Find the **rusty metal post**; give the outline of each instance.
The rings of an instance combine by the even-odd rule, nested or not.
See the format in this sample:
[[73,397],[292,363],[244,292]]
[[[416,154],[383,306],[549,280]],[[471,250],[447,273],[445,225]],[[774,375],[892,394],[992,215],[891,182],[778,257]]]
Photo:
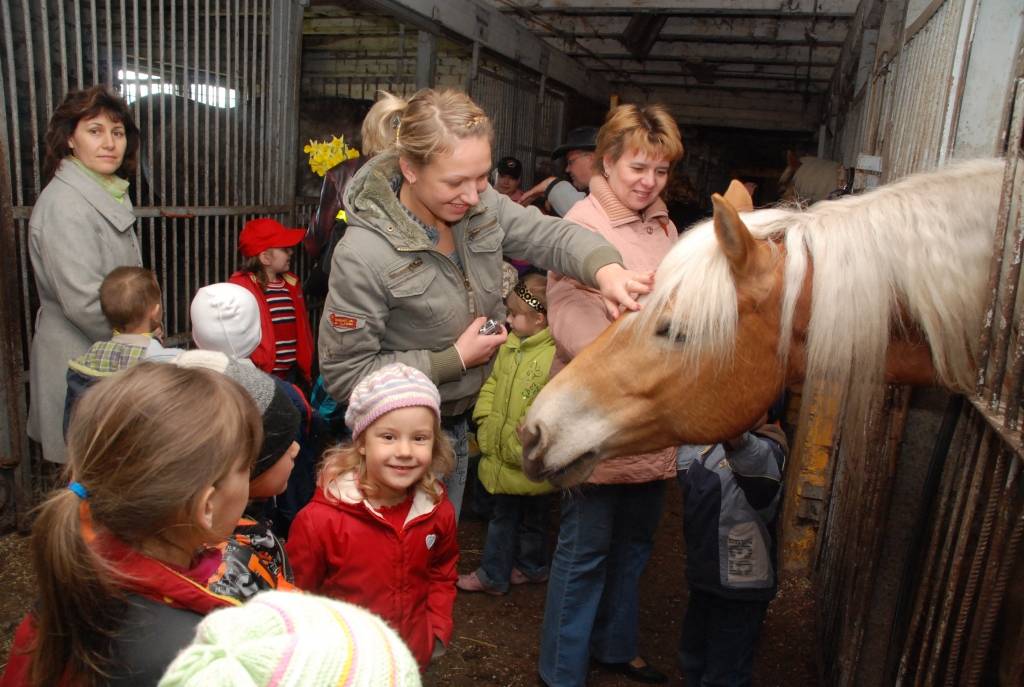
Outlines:
[[[5,295],[0,301],[0,373],[3,394],[0,409],[6,419],[0,417],[0,485],[0,531],[12,525],[24,530],[28,523],[27,512],[31,505],[31,467],[25,423],[25,381],[22,347],[23,336],[19,304],[17,239],[13,211],[10,170],[6,164],[0,164],[0,258],[2,265],[0,272],[0,291]],[[0,160],[7,160],[6,127],[0,131]]]

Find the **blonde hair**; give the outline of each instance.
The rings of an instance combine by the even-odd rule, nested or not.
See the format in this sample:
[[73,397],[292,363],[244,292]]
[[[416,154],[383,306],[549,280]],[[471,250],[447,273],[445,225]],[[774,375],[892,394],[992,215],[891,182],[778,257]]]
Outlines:
[[[318,478],[318,486],[330,502],[336,500],[329,490],[330,485],[337,477],[355,470],[360,489],[364,496],[371,498],[376,495],[376,486],[366,480],[367,473],[365,456],[361,451],[365,446],[366,430],[352,441],[338,445],[327,450],[323,455]],[[435,419],[431,464],[416,486],[429,496],[436,504],[440,499],[436,484],[438,479],[448,474],[455,467],[455,456],[453,447],[447,435],[442,429],[439,420]]]
[[393,150],[406,159],[418,165],[428,165],[433,156],[451,151],[453,140],[480,136],[490,141],[493,137],[493,127],[486,113],[465,93],[450,89],[441,90],[421,89],[408,100],[381,90],[381,97],[371,108],[362,125],[363,144],[365,149],[367,142],[381,151]]
[[594,165],[597,171],[602,174],[606,172],[603,161],[606,156],[616,161],[628,150],[637,150],[651,156],[663,157],[673,164],[681,158],[684,152],[684,146],[678,126],[666,108],[660,105],[649,105],[641,108],[633,104],[625,104],[612,109],[597,134]]
[[98,382],[77,404],[68,432],[67,480],[80,483],[89,493],[85,500],[65,487],[53,493],[39,508],[31,540],[32,558],[40,593],[37,640],[32,659],[32,684],[57,684],[66,672],[90,685],[105,682],[113,665],[112,644],[124,618],[126,600],[118,587],[119,571],[90,540],[89,528],[100,538],[113,538],[138,551],[145,541],[166,537],[173,528],[201,527],[189,518],[204,491],[224,478],[243,459],[251,466],[263,440],[259,412],[243,387],[218,372],[144,362]]
[[107,321],[113,329],[123,331],[145,320],[153,308],[161,303],[161,292],[155,273],[148,269],[132,266],[122,266],[114,269],[105,277],[100,286],[99,295],[101,309]]

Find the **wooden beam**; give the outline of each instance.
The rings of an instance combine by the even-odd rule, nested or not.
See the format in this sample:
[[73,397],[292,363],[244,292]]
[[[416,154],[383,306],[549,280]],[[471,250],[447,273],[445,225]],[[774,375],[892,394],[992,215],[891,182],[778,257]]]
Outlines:
[[666,12],[682,14],[732,14],[752,16],[776,16],[790,14],[805,14],[823,16],[852,16],[860,0],[788,0],[784,4],[778,0],[722,0],[718,2],[711,0],[632,0],[628,2],[620,0],[497,0],[511,11],[539,13],[590,14],[629,14],[639,12]]
[[417,89],[431,88],[435,85],[437,54],[437,36],[427,31],[420,30],[417,36],[416,79],[416,85]]
[[476,40],[483,48],[540,74],[544,69],[542,54],[548,53],[546,72],[549,78],[579,92],[602,98],[611,91],[604,78],[587,70],[578,62],[531,33],[527,27],[501,13],[496,7],[483,5],[471,0],[361,0],[361,5],[381,11],[417,28],[437,34],[447,33],[456,36],[468,44]]
[[[658,36],[673,35],[744,37],[772,38],[777,41],[794,41],[807,42],[806,34],[811,31],[820,41],[844,42],[849,29],[850,19],[814,20],[810,18],[760,18],[720,16],[708,17],[679,16],[667,20]],[[584,37],[608,37],[617,38],[623,35],[632,17],[649,15],[641,15],[587,18],[551,15],[543,17],[543,22],[536,22],[533,32],[543,37],[563,36]]]

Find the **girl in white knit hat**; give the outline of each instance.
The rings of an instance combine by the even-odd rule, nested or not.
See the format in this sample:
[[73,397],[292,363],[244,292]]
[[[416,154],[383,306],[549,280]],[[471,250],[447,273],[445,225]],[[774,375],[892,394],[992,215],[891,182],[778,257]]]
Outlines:
[[399,632],[423,669],[433,656],[442,653],[450,640],[458,554],[455,513],[439,478],[450,470],[454,462],[452,446],[440,426],[440,397],[436,386],[420,371],[399,362],[379,369],[359,382],[351,393],[345,419],[353,435],[352,443],[325,453],[315,496],[294,520],[286,547],[298,588],[355,603],[380,615]]

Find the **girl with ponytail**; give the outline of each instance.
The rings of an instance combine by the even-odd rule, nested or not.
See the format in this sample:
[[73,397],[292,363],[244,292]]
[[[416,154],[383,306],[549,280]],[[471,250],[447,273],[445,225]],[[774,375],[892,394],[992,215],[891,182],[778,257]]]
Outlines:
[[77,404],[68,433],[67,487],[57,490],[40,506],[33,528],[31,550],[39,587],[39,601],[18,629],[1,685],[154,685],[179,649],[188,644],[201,617],[214,609],[240,602],[206,591],[205,582],[220,566],[219,552],[211,547],[230,535],[247,502],[250,470],[262,442],[261,418],[252,400],[239,384],[216,372],[145,362],[97,383]]

